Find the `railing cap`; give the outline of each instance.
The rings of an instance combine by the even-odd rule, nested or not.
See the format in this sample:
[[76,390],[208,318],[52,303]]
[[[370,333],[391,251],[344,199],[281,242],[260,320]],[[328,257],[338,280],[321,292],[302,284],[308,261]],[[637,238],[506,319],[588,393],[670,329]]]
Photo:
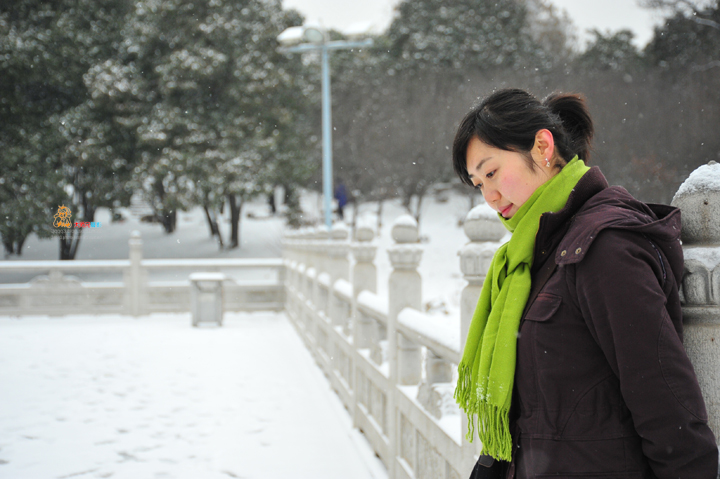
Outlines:
[[472,242],[493,241],[498,241],[508,232],[502,224],[498,218],[497,213],[490,206],[485,203],[481,203],[470,210],[467,215],[463,227],[466,235]]
[[374,229],[372,227],[369,220],[365,217],[361,217],[357,221],[355,233],[355,239],[360,242],[367,242],[372,241],[375,235]]
[[347,226],[344,222],[338,222],[333,225],[330,235],[333,240],[344,240],[348,238],[349,234],[349,230]]
[[682,239],[684,244],[700,243],[705,244],[720,244],[720,165],[714,161],[695,169],[682,184],[675,195],[671,204],[682,210]]
[[419,238],[417,221],[410,214],[404,214],[395,219],[391,232],[392,238],[398,243],[417,243]]

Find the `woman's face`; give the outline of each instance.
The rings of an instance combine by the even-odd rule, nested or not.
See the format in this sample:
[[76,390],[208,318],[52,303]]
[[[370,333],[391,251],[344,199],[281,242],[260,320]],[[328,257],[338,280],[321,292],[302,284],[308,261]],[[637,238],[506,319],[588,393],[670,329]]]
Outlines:
[[540,186],[554,175],[554,168],[547,167],[544,159],[535,154],[532,155],[537,167],[531,170],[525,157],[519,153],[499,149],[485,144],[475,136],[469,142],[466,154],[466,165],[469,176],[473,184],[481,189],[485,201],[505,218],[511,218],[534,192]]

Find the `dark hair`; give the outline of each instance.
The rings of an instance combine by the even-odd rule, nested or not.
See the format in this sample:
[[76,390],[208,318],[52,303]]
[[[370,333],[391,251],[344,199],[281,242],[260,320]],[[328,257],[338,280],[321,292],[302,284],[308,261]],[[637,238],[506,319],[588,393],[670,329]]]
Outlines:
[[472,138],[476,137],[486,144],[496,148],[526,154],[530,167],[534,169],[535,165],[529,154],[534,145],[536,133],[543,128],[549,130],[553,135],[557,154],[563,162],[560,168],[576,155],[587,162],[590,155],[590,146],[594,131],[592,120],[586,106],[584,98],[577,94],[553,93],[541,103],[535,96],[523,90],[517,89],[502,89],[487,97],[464,117],[458,128],[453,145],[453,169],[464,183],[472,185],[466,166],[466,155],[468,144]]

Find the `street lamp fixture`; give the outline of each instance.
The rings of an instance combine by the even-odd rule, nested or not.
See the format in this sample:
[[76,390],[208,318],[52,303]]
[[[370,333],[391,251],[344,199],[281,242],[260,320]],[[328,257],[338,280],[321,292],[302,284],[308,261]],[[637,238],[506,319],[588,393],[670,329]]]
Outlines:
[[[333,196],[332,158],[332,133],[329,52],[333,50],[349,49],[367,47],[373,45],[373,40],[369,39],[350,41],[329,41],[327,31],[319,27],[311,26],[298,26],[288,28],[277,37],[278,42],[282,45],[279,51],[283,53],[301,53],[315,51],[321,51],[322,77],[322,131],[324,216],[326,227],[330,230],[332,226],[332,214],[331,203]],[[358,27],[353,30],[353,36],[358,36]],[[365,35],[369,29],[365,26]]]

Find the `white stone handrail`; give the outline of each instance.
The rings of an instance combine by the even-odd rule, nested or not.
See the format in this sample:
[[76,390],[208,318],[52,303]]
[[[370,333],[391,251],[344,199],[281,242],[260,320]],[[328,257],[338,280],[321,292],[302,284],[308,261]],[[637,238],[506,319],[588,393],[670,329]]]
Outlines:
[[387,325],[388,307],[387,302],[385,301],[377,295],[369,291],[364,291],[359,294],[357,301],[357,309],[367,316],[372,318],[384,325]]
[[105,260],[101,261],[91,260],[64,261],[58,260],[52,261],[14,261],[0,262],[0,273],[11,271],[22,271],[33,272],[53,270],[58,270],[78,272],[80,271],[89,272],[104,272],[110,270],[121,270],[130,267],[131,263],[129,260]]
[[[404,215],[394,222],[391,233],[395,243],[387,252],[393,269],[387,281],[387,296],[377,294],[377,270],[373,262],[377,247],[373,241],[373,230],[360,223],[355,234],[355,242],[349,243],[344,228],[287,234],[283,241],[283,254],[288,268],[287,289],[287,313],[353,418],[354,424],[362,430],[387,467],[391,478],[458,477],[471,470],[479,442],[469,446],[462,439],[464,417],[452,400],[453,372],[459,359],[463,320],[452,318],[447,322],[422,312],[422,279],[417,269],[423,254],[415,219]],[[463,292],[462,317],[473,314],[465,312],[476,302],[487,265],[503,234],[497,218],[482,210],[474,210],[466,222],[466,231],[472,242],[460,251],[461,265],[469,284]]]
[[[196,272],[232,272],[223,284],[223,301],[225,310],[283,309],[285,301],[285,265],[282,259],[142,259],[142,239],[137,231],[130,238],[130,258],[126,260],[28,261],[10,261],[0,263],[0,274],[6,282],[0,284],[0,314],[38,314],[61,315],[77,313],[114,313],[140,315],[158,311],[171,312],[190,311],[190,274]],[[85,281],[66,273],[86,273],[90,275]],[[28,282],[18,282],[29,276],[35,276]]]
[[437,318],[411,308],[404,308],[398,316],[398,329],[409,339],[431,350],[436,356],[454,364],[458,364],[460,357],[460,333],[459,328],[444,324]]

